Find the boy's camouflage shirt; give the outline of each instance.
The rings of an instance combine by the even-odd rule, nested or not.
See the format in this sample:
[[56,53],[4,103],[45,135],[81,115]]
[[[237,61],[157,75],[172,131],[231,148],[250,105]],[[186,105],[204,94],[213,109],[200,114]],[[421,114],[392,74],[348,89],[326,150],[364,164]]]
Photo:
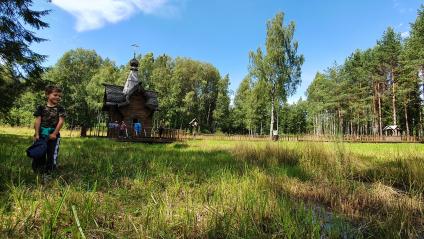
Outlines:
[[56,128],[57,125],[59,120],[59,117],[66,117],[66,113],[64,108],[63,107],[58,105],[53,107],[50,107],[46,105],[44,106],[38,106],[35,111],[33,115],[36,117],[41,116],[41,127],[48,128]]

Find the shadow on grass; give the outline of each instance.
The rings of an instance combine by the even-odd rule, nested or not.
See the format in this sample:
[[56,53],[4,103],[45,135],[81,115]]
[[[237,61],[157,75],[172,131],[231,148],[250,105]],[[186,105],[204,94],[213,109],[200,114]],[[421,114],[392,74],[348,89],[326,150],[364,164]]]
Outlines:
[[[190,150],[188,144],[182,143],[171,145],[150,145],[116,142],[105,139],[83,138],[62,140],[59,152],[59,167],[55,177],[59,177],[63,183],[75,186],[86,187],[83,185],[91,185],[96,184],[99,190],[107,190],[113,182],[118,187],[123,179],[139,179],[145,182],[152,180],[162,189],[178,176],[178,180],[188,183],[192,186],[203,184],[211,180],[218,181],[223,177],[240,177],[254,169],[258,168],[269,175],[284,174],[302,179],[307,177],[298,165],[282,165],[272,166],[257,164],[247,161],[235,160],[230,152],[222,150]],[[0,169],[0,192],[7,190],[7,185],[14,184],[25,185],[30,187],[36,185],[36,176],[31,169],[31,160],[25,154],[25,150],[31,143],[31,138],[13,135],[0,135],[0,156],[1,160]]]
[[406,192],[422,192],[424,189],[424,174],[422,170],[424,166],[424,160],[416,158],[407,158],[403,159],[395,160],[391,161],[381,162],[365,170],[360,171],[356,172],[353,176],[355,180],[368,183],[382,182],[385,184]]
[[175,143],[173,147],[176,149],[182,149],[187,148],[190,146],[188,144],[184,143],[177,143],[176,145]]

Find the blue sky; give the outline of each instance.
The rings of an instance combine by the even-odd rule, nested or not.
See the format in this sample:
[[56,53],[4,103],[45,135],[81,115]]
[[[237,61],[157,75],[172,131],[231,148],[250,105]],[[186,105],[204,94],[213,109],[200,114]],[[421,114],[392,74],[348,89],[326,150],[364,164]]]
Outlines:
[[317,71],[323,71],[335,62],[340,63],[356,49],[365,49],[374,46],[387,27],[391,26],[406,37],[411,23],[415,20],[419,6],[423,4],[422,0],[265,0],[204,1],[198,0],[54,0],[50,3],[44,0],[35,3],[35,9],[52,9],[51,14],[46,17],[46,21],[50,24],[50,28],[37,32],[41,36],[50,40],[33,46],[33,50],[49,56],[45,66],[53,65],[66,51],[77,48],[93,49],[104,58],[108,57],[119,65],[127,63],[133,54],[132,44],[137,43],[140,47],[137,52],[143,54],[151,51],[156,55],[167,54],[173,57],[183,56],[210,63],[217,67],[222,75],[229,74],[231,81],[230,89],[235,92],[240,82],[248,72],[248,52],[264,45],[266,32],[266,21],[274,17],[277,12],[281,11],[285,12],[285,21],[296,21],[296,32],[295,37],[299,42],[299,50],[305,57],[305,62],[302,68],[302,84],[289,101],[293,102],[302,97]]

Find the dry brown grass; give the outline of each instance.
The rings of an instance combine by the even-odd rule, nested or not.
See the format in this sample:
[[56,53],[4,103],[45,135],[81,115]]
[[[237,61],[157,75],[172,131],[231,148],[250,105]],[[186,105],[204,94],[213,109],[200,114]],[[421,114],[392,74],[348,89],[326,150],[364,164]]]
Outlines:
[[400,237],[414,238],[424,234],[424,201],[422,195],[424,179],[423,158],[411,156],[400,159],[395,159],[377,164],[365,162],[355,155],[348,151],[341,145],[336,145],[332,148],[323,147],[318,144],[307,144],[291,148],[275,144],[268,144],[264,147],[238,146],[232,151],[237,159],[256,163],[260,165],[271,166],[284,165],[289,167],[297,165],[301,170],[309,175],[309,180],[300,179],[295,177],[281,176],[278,180],[273,176],[269,176],[267,183],[271,190],[298,200],[306,201],[323,206],[330,212],[343,214],[365,232],[371,235],[387,235],[391,233]]

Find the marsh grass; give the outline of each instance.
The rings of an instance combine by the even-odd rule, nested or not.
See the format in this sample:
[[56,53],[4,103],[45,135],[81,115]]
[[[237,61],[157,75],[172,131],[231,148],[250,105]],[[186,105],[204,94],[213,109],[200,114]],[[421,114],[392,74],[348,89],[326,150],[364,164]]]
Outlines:
[[350,238],[373,237],[379,238],[414,237],[422,236],[422,159],[419,155],[401,154],[398,158],[374,159],[378,153],[361,154],[343,144],[242,142],[203,141],[198,140],[166,145],[153,145],[122,143],[101,139],[64,138],[60,151],[60,167],[56,175],[47,181],[31,172],[29,159],[25,158],[24,151],[31,141],[29,135],[3,134],[0,138],[0,238],[7,238],[150,238]]
[[[296,149],[299,155],[300,170],[308,174],[310,179],[304,182],[283,175],[281,180],[277,181],[273,178],[268,179],[271,186],[284,193],[290,195],[294,198],[310,201],[329,208],[333,212],[338,212],[352,219],[353,223],[358,225],[364,235],[374,237],[401,237],[414,238],[422,236],[424,232],[423,207],[423,168],[424,158],[414,154],[406,154],[396,155],[392,158],[388,158],[384,161],[380,160],[374,163],[364,162],[360,155],[352,153],[344,144],[335,144],[330,147],[323,147],[321,144],[297,144]],[[275,144],[273,147],[282,147]]]

